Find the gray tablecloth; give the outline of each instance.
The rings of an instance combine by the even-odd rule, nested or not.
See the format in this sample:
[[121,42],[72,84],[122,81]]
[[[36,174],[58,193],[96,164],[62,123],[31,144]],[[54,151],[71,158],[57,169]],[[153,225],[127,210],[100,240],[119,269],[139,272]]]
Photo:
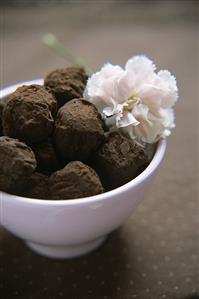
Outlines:
[[127,2],[103,1],[64,3],[41,1],[37,5],[23,6],[22,0],[19,6],[2,6],[1,13],[2,24],[1,29],[1,83],[2,87],[13,82],[42,77],[50,70],[67,64],[65,60],[59,57],[41,43],[42,34],[52,31],[74,54],[82,56],[93,69],[97,69],[105,62],[124,64],[129,57],[138,53],[145,53],[154,60],[159,68],[167,68],[177,75],[180,99],[176,107],[176,128],[168,141],[167,153],[161,169],[145,200],[119,230],[113,233],[105,244],[97,251],[87,256],[73,260],[55,261],[36,255],[27,248],[22,241],[16,238],[0,227],[0,299],[22,298],[27,299],[50,298],[91,299],[172,299],[199,298],[199,286],[198,201],[197,179],[198,173],[197,131],[198,127],[197,118],[198,41],[196,17],[197,1],[153,1]]

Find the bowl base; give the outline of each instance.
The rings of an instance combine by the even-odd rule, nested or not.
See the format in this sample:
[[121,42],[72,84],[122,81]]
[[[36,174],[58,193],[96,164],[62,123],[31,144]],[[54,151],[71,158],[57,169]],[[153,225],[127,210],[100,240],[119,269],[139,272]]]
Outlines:
[[39,254],[50,258],[55,258],[59,259],[72,258],[78,257],[82,255],[86,254],[96,249],[101,245],[103,244],[107,237],[108,236],[103,236],[99,238],[86,243],[81,244],[77,245],[63,246],[49,245],[31,242],[27,241],[26,243],[30,249]]

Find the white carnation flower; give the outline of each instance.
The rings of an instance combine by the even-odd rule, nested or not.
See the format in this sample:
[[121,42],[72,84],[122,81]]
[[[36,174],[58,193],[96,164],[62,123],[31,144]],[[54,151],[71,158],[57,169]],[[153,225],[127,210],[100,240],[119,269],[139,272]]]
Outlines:
[[135,56],[128,60],[124,70],[119,66],[115,66],[108,63],[104,65],[100,71],[92,75],[88,80],[84,94],[86,99],[97,107],[110,131],[116,130],[120,130],[129,135],[131,138],[140,143],[153,143],[157,141],[161,138],[164,138],[170,134],[172,129],[175,125],[174,113],[172,108],[177,100],[178,96],[178,91],[175,77],[170,74],[168,70],[162,70],[157,73],[155,72],[156,68],[151,60],[144,56]]

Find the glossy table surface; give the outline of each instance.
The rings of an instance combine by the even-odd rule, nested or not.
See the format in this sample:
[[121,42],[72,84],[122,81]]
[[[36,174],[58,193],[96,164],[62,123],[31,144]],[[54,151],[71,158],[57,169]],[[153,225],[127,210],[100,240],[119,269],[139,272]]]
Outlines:
[[1,13],[2,20],[1,33],[1,87],[20,81],[43,77],[48,71],[67,65],[65,61],[43,45],[41,39],[44,33],[52,32],[76,55],[82,56],[93,69],[98,69],[106,61],[122,64],[132,55],[139,53],[145,53],[155,61],[159,69],[169,68],[178,78],[180,99],[176,107],[176,128],[168,141],[167,153],[159,173],[145,200],[119,230],[113,233],[101,248],[88,256],[72,260],[56,261],[39,256],[30,251],[22,241],[13,236],[0,226],[0,299],[44,299],[68,298],[73,299],[182,299],[199,298],[199,221],[198,196],[197,123],[197,90],[198,60],[196,10],[198,4],[193,1],[154,1],[126,2],[104,1],[75,2],[69,5],[66,0],[61,3],[54,1],[28,5],[24,6],[22,2],[18,5],[2,6]]

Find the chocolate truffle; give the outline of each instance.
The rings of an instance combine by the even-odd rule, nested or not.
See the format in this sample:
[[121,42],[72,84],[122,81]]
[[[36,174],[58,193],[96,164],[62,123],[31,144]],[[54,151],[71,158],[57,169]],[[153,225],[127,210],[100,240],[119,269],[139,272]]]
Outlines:
[[120,133],[115,132],[110,134],[106,141],[100,147],[95,154],[92,163],[93,166],[99,175],[101,179],[104,186],[108,189],[112,189],[120,186],[128,182],[134,178],[145,168],[149,161],[148,160],[146,153],[143,148],[138,145],[132,140],[127,137],[120,134]]
[[66,71],[69,75],[71,77],[76,80],[80,80],[83,84],[86,84],[88,77],[86,73],[84,68],[76,65],[75,65],[65,68],[65,73]]
[[25,190],[22,195],[26,197],[32,198],[43,199],[49,199],[49,180],[48,176],[45,175],[37,172],[34,172],[29,178],[27,182]]
[[37,170],[43,173],[50,173],[59,169],[62,168],[58,157],[56,153],[53,145],[51,142],[51,140],[49,140],[45,142],[40,144],[34,145],[33,144],[32,148],[36,157],[37,163]]
[[61,155],[65,161],[78,160],[85,161],[91,153],[97,149],[103,140],[104,136],[103,123],[101,117],[98,112],[95,106],[83,99],[75,99],[68,102],[63,107],[59,109],[56,120],[55,125],[53,137],[55,145],[58,151]]
[[31,149],[25,144],[15,139],[10,138],[3,135],[0,139],[0,190],[13,193],[13,192],[17,194],[24,186],[26,182],[28,177],[33,173],[36,168],[36,161],[35,156]]
[[3,115],[3,128],[4,134],[10,137],[17,138],[28,143],[38,143],[42,141],[47,139],[51,134],[53,129],[54,121],[53,116],[56,112],[56,101],[51,93],[48,92],[43,86],[37,85],[31,85],[29,86],[24,86],[20,87],[11,95],[9,100],[4,108]]
[[50,186],[51,198],[56,200],[80,198],[84,197],[91,196],[101,193],[103,193],[104,189],[98,176],[94,170],[90,167],[78,161],[72,161],[66,165],[63,169],[56,172],[51,175],[49,180]]
[[72,99],[76,98],[80,98],[83,96],[83,92],[85,88],[85,85],[87,80],[87,76],[85,72],[84,68],[73,66],[74,67],[69,67],[61,69],[58,69],[53,71],[47,75],[44,81],[44,86],[49,89],[48,90],[52,92],[52,94],[56,97],[58,104],[59,107],[63,106],[66,102]]

